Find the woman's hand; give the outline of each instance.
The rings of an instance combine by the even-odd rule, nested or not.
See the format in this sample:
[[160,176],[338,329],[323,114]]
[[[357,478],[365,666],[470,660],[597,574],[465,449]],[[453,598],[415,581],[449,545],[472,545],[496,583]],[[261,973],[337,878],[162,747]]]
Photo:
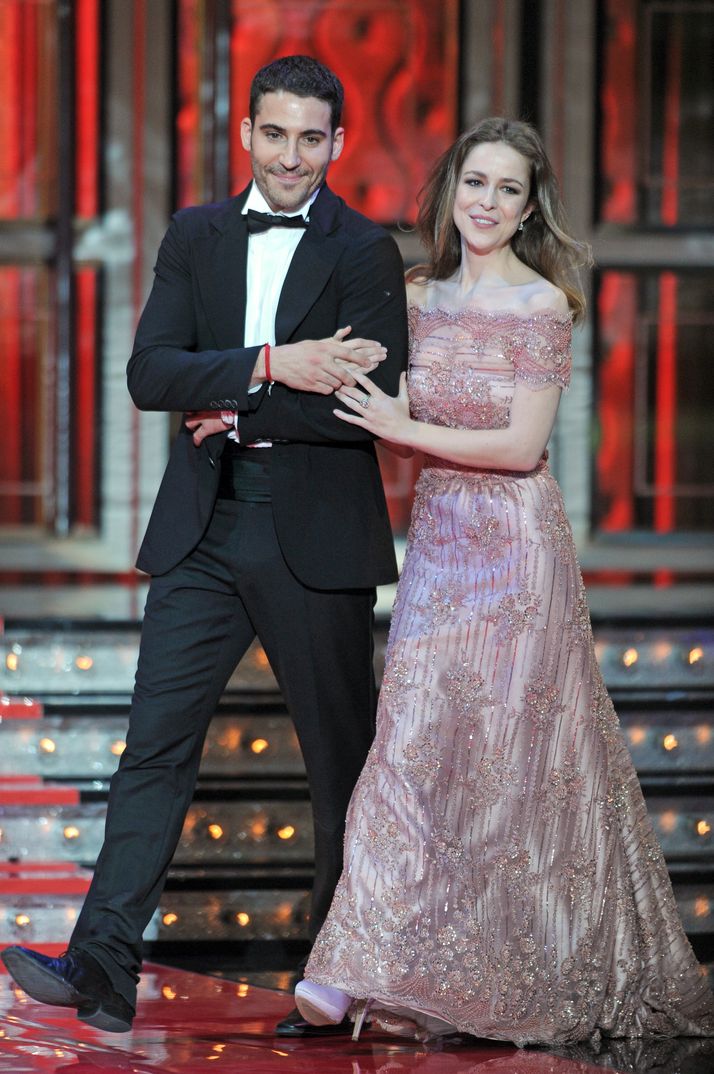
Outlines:
[[334,394],[350,411],[334,410],[335,415],[344,421],[361,426],[380,438],[399,444],[409,443],[409,435],[414,424],[409,414],[409,405],[405,373],[401,373],[399,393],[396,397],[388,396],[376,385],[360,372],[354,372],[353,376],[365,391],[342,386]]
[[194,445],[198,447],[207,436],[224,433],[234,426],[235,414],[230,411],[210,411],[199,411],[187,412],[185,418],[185,425],[193,434],[192,438]]

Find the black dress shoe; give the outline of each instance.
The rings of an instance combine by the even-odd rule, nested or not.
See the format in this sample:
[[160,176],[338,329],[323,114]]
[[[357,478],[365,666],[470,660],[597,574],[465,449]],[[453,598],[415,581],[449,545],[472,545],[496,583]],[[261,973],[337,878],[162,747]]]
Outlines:
[[13,946],[5,949],[0,955],[12,978],[32,999],[51,1005],[76,1008],[79,1019],[96,1028],[111,1032],[126,1032],[130,1030],[135,1012],[126,1000],[114,990],[108,976],[96,960],[82,951],[72,948],[59,958],[51,958],[28,948]]
[[288,1037],[318,1037],[351,1034],[354,1027],[347,1017],[341,1023],[319,1026],[313,1025],[305,1020],[296,1007],[295,1007],[276,1027],[276,1035]]

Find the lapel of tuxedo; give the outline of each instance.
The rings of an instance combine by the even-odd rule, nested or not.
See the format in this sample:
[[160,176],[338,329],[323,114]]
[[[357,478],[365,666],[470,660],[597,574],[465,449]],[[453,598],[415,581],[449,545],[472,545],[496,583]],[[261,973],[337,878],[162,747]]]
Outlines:
[[339,214],[340,200],[324,185],[310,210],[310,224],[295,251],[281,293],[276,313],[275,328],[276,345],[289,341],[293,332],[303,319],[322,291],[343,249],[343,245],[335,235],[339,225]]
[[249,191],[249,187],[219,208],[211,221],[210,234],[195,240],[196,260],[199,290],[208,321],[219,349],[242,347],[244,340],[246,296],[246,276],[248,237],[245,221],[241,211]]

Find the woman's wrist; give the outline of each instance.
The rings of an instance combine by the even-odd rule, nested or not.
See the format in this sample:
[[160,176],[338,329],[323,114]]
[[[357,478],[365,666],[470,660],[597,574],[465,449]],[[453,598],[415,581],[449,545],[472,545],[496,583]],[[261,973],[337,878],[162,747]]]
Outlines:
[[407,418],[397,441],[405,446],[410,448],[414,451],[420,451],[419,442],[420,423],[411,418]]

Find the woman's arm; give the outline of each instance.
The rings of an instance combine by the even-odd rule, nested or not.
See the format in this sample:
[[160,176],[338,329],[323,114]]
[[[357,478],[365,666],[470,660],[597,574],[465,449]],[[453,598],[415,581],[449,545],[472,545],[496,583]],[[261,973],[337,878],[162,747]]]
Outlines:
[[[361,374],[355,374],[364,391],[345,387],[334,394],[349,410],[335,410],[336,415],[343,420],[363,427],[382,439],[462,465],[477,468],[514,470],[526,472],[534,469],[541,457],[551,434],[562,390],[553,384],[534,390],[521,383],[516,383],[511,409],[511,423],[506,429],[482,430],[454,429],[416,421],[410,417],[405,375],[401,379],[399,396],[389,397]],[[370,404],[365,408],[363,404],[368,395]]]

